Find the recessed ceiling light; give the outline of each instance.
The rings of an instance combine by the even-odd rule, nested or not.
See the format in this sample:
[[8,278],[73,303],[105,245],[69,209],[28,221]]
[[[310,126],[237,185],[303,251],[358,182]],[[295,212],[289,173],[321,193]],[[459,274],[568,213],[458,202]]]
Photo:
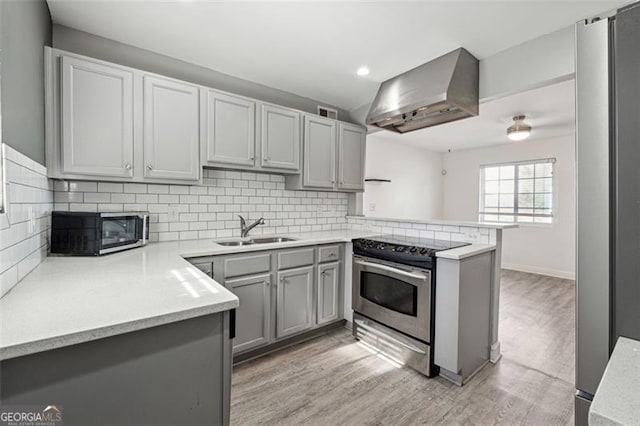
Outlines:
[[525,116],[523,115],[513,116],[514,124],[507,129],[507,134],[508,138],[514,141],[520,141],[525,139],[530,136],[532,127],[524,122]]
[[359,76],[364,76],[368,75],[370,71],[368,67],[364,66],[363,66],[359,68],[358,67],[357,74]]

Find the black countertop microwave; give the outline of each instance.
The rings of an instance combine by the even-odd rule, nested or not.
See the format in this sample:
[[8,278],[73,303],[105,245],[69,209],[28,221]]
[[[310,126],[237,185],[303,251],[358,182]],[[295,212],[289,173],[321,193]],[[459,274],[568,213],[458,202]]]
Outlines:
[[149,238],[149,214],[145,212],[78,212],[52,211],[51,238],[51,253],[56,254],[83,256],[97,256],[146,245]]

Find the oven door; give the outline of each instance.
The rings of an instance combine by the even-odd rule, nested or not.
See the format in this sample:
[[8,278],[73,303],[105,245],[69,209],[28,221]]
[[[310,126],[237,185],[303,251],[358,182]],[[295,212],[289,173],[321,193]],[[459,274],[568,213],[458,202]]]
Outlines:
[[425,342],[429,343],[430,337],[431,315],[431,271],[416,270],[409,267],[405,268],[386,262],[381,262],[358,256],[354,256],[353,265],[353,308],[356,312],[387,326]]
[[105,254],[140,246],[144,245],[148,240],[148,214],[126,213],[102,213],[100,216],[100,236],[99,234],[100,247],[99,254]]

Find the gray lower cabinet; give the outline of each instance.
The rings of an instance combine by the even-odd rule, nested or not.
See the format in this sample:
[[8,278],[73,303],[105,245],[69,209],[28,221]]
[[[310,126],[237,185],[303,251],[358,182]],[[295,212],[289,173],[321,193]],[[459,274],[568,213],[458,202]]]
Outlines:
[[234,354],[245,354],[294,336],[340,320],[342,316],[342,292],[343,284],[342,244],[323,244],[280,249],[194,258],[188,259],[194,266],[211,276],[238,296],[240,304],[236,311],[236,336],[233,344]]
[[271,275],[268,274],[230,280],[226,282],[225,286],[231,290],[242,302],[236,312],[236,335],[233,346],[234,351],[238,352],[254,348],[262,345],[268,343],[270,339],[271,299]]
[[37,353],[0,361],[1,382],[0,400],[6,407],[39,404],[55,404],[62,407],[64,425],[228,425],[230,408],[232,356],[230,333],[230,312],[225,311]]
[[335,320],[339,318],[339,302],[340,298],[339,287],[339,280],[340,262],[333,262],[319,265],[317,269],[317,324],[323,324]]
[[277,297],[276,337],[281,338],[310,328],[313,324],[313,266],[305,267],[278,272]]

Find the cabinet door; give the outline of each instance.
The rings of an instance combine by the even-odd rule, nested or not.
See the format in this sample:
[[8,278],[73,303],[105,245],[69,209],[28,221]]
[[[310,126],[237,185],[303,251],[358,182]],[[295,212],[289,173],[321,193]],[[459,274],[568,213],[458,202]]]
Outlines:
[[364,128],[341,123],[339,124],[338,145],[338,188],[342,189],[364,191],[364,170],[366,133]]
[[338,319],[339,305],[339,262],[324,264],[318,266],[317,285],[317,324],[321,324]]
[[300,268],[278,272],[277,305],[277,312],[276,323],[277,337],[280,338],[308,329],[312,327],[313,299],[313,267],[308,267]]
[[236,335],[233,345],[235,353],[247,350],[268,343],[270,339],[270,311],[271,303],[270,292],[271,286],[270,282],[271,278],[269,274],[262,275],[245,278],[240,278],[226,281],[225,286],[228,288],[239,298],[240,304],[236,312]]
[[159,178],[189,180],[199,180],[199,108],[198,87],[152,76],[144,76],[144,176],[150,178]]
[[206,127],[207,135],[206,139],[207,153],[206,158],[207,162],[218,163],[222,165],[233,165],[254,166],[255,138],[255,103],[249,100],[209,90],[207,94],[207,106]]
[[271,105],[262,105],[261,112],[261,125],[262,167],[292,170],[299,170],[301,137],[300,130],[300,113],[284,108]]
[[335,188],[336,164],[336,121],[319,117],[305,116],[304,139],[304,163],[303,182],[305,186],[321,188]]
[[62,73],[61,90],[62,112],[61,116],[62,164],[62,173],[95,176],[124,178],[133,176],[133,72],[123,68],[71,57],[61,56]]

